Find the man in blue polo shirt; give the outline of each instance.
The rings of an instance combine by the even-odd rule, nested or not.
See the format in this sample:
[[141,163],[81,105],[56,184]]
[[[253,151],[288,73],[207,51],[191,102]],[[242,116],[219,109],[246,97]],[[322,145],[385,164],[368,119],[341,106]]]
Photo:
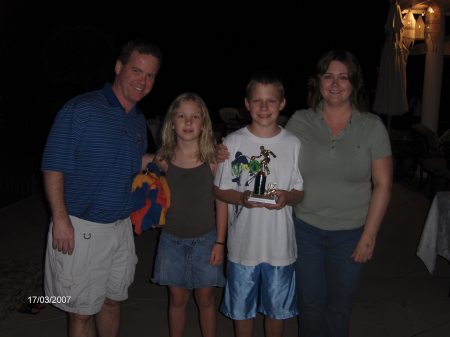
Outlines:
[[45,266],[44,288],[46,297],[58,299],[50,302],[69,314],[69,333],[70,337],[83,336],[95,336],[97,331],[100,336],[117,336],[119,327],[120,302],[128,298],[128,289],[134,278],[135,265],[137,261],[131,223],[129,217],[131,210],[131,186],[133,177],[142,169],[147,143],[145,117],[135,105],[151,91],[162,61],[162,54],[156,46],[141,40],[133,40],[124,46],[115,65],[115,78],[112,85],[108,83],[100,90],[87,93],[76,97],[67,102],[57,115],[49,135],[43,156],[42,167],[45,188],[52,214],[52,219],[49,230]]

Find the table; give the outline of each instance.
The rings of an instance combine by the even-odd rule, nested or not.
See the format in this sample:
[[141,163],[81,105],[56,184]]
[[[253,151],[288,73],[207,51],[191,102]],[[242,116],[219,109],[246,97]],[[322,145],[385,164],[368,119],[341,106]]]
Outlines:
[[436,259],[437,255],[441,256],[450,261],[450,191],[437,192],[434,197],[426,219],[425,225],[418,245],[417,254],[424,263],[431,274],[434,272]]

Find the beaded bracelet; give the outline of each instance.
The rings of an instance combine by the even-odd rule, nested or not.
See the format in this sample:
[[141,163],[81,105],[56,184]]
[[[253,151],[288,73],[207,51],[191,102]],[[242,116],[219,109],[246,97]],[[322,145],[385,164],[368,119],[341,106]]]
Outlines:
[[226,244],[223,242],[215,241],[215,244],[224,245]]

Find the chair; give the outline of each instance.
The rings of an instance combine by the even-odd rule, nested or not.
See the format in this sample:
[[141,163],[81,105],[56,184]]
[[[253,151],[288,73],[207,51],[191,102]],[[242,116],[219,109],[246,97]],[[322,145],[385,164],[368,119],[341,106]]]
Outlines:
[[229,107],[224,107],[219,110],[219,115],[225,127],[225,135],[242,127],[242,118],[238,109],[237,108]]
[[286,125],[289,119],[289,117],[284,115],[279,115],[277,119],[277,121],[278,125],[279,125],[283,127]]
[[445,158],[447,163],[447,167],[450,168],[450,129],[447,129],[439,138],[439,140],[440,148]]
[[435,132],[423,124],[414,124],[411,129],[411,133],[413,153],[413,157],[416,167],[418,166],[419,170],[419,185],[423,184],[424,172],[430,187],[430,197],[433,197],[435,190],[435,183],[439,180],[444,181],[446,188],[450,180],[450,171],[448,168],[446,159],[441,149],[438,138]]

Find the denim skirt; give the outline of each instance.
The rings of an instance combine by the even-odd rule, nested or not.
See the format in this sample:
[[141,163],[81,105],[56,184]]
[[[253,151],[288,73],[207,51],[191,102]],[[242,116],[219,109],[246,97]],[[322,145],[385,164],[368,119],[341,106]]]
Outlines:
[[211,252],[216,240],[216,231],[214,230],[206,234],[195,238],[183,238],[177,237],[163,230],[160,236],[154,269],[152,282],[162,285],[168,285],[177,287],[190,289],[208,287],[222,287],[225,285],[224,268],[223,264],[219,265],[212,265],[209,263]]

